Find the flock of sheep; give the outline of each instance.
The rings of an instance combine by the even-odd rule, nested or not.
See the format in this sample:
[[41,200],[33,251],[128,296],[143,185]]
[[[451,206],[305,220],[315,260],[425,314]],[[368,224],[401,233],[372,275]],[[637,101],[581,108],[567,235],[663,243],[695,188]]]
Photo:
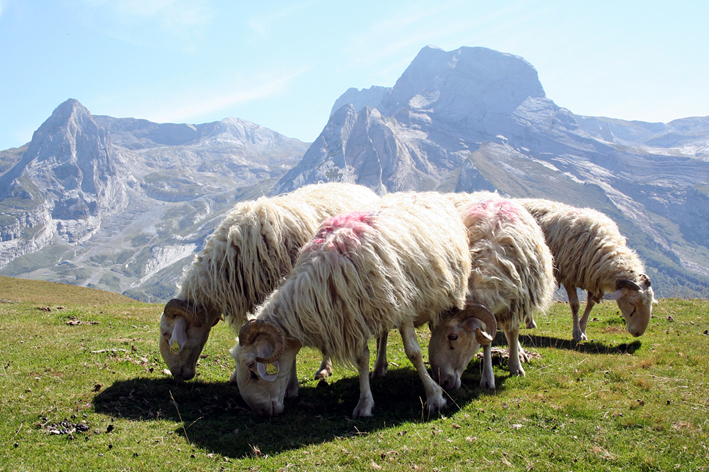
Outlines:
[[[522,365],[528,358],[518,339],[520,326],[535,327],[534,313],[548,310],[556,283],[565,287],[572,311],[574,340],[586,340],[586,325],[592,306],[603,298],[616,300],[632,336],[641,336],[648,326],[655,295],[639,258],[627,246],[615,223],[600,212],[540,199],[506,199],[494,193],[400,192],[379,197],[366,187],[341,182],[305,186],[289,194],[239,203],[214,232],[189,268],[177,297],[166,304],[160,322],[160,351],[173,376],[179,380],[191,379],[212,327],[223,318],[238,334],[237,345],[230,351],[237,364],[232,377],[247,405],[265,417],[282,413],[285,398],[298,395],[296,357],[302,345],[317,348],[324,356],[315,378],[328,379],[333,362],[358,369],[361,393],[352,417],[372,416],[374,402],[370,387],[368,340],[378,339],[376,358],[371,376],[382,377],[387,372],[386,341],[389,330],[399,329],[406,353],[424,384],[429,412],[445,407],[443,390],[460,388],[462,374],[477,351],[483,346],[482,388],[495,389],[490,346],[498,328],[504,331],[510,350],[509,365],[510,375],[525,375]],[[429,349],[430,375],[424,364],[414,327],[426,323],[432,328]],[[587,306],[580,320],[577,288],[588,291]]]

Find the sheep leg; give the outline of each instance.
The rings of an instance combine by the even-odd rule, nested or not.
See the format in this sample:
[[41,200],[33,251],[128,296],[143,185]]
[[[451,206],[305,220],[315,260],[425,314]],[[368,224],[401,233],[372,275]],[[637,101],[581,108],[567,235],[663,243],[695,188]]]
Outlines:
[[508,342],[509,350],[509,369],[511,375],[521,376],[525,376],[525,372],[520,361],[520,354],[523,350],[520,345],[518,337],[519,333],[519,328],[509,328],[504,330]]
[[581,329],[578,316],[580,306],[577,293],[575,286],[565,284],[564,286],[569,300],[570,307],[572,311],[573,327],[573,339],[578,342],[586,339],[585,329]]
[[319,368],[316,372],[314,378],[317,380],[321,380],[326,381],[332,373],[332,362],[329,356],[323,356],[321,364]]
[[374,402],[370,387],[369,374],[369,350],[366,345],[363,350],[357,358],[356,363],[358,368],[360,388],[360,395],[358,403],[353,412],[353,418],[368,417],[373,416],[372,411],[374,406]]
[[584,313],[579,322],[579,327],[581,331],[582,335],[582,339],[587,340],[586,330],[588,319],[591,312],[597,301],[593,295],[589,292],[587,292],[587,301]]
[[294,356],[289,379],[286,389],[285,397],[288,398],[296,397],[299,392],[299,384],[297,376],[296,364],[296,360]]
[[532,313],[531,313],[526,316],[526,328],[529,329],[533,329],[537,328],[537,325],[534,319],[534,317]]
[[427,397],[427,403],[429,412],[443,409],[447,401],[443,398],[443,390],[440,385],[431,378],[423,362],[422,354],[416,338],[416,332],[413,323],[401,326],[399,329],[402,339],[404,345],[405,353],[416,369],[423,384]]
[[479,386],[482,388],[493,390],[495,389],[495,379],[492,365],[491,348],[491,344],[483,345],[483,368],[481,381]]
[[387,350],[388,330],[385,330],[377,339],[377,354],[374,366],[371,375],[372,378],[382,378],[386,376],[388,368],[387,355],[386,348]]

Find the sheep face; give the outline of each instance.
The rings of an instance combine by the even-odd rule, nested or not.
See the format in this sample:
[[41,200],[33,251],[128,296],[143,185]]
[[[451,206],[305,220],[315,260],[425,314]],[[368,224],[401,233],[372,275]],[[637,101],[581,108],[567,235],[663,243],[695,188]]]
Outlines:
[[429,345],[429,361],[433,372],[433,376],[444,389],[451,390],[458,389],[461,385],[461,377],[469,362],[482,345],[491,344],[497,329],[495,317],[489,309],[483,305],[468,302],[465,309],[445,319],[432,328],[431,339]]
[[282,413],[284,409],[284,401],[295,358],[300,346],[294,343],[288,343],[281,356],[277,359],[264,363],[257,360],[271,357],[274,350],[274,343],[264,336],[260,336],[252,342],[248,343],[239,342],[229,351],[236,362],[235,370],[230,379],[231,382],[236,382],[241,396],[251,409],[262,416],[269,417],[276,416]]
[[641,336],[645,331],[649,324],[652,313],[652,306],[654,302],[654,292],[651,286],[650,280],[646,275],[642,274],[639,279],[639,283],[635,283],[627,280],[616,280],[616,291],[603,297],[616,301],[626,322],[626,327],[628,332],[635,337]]
[[220,319],[218,312],[205,308],[198,308],[192,303],[186,300],[178,299],[172,299],[165,306],[160,322],[160,348],[161,354],[172,374],[179,381],[188,380],[194,377],[196,365],[200,354],[208,338],[210,330]]
[[160,330],[161,334],[159,343],[161,354],[171,373],[179,381],[188,380],[194,377],[197,361],[208,338],[212,325],[208,324],[199,327],[189,323],[184,317],[167,317],[163,314],[160,323]]

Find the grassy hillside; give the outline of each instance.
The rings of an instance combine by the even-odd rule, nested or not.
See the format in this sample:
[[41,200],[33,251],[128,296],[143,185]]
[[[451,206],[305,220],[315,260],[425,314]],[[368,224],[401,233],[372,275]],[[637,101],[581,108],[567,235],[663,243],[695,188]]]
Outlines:
[[[357,373],[338,367],[328,385],[310,380],[319,363],[320,354],[307,348],[297,356],[301,395],[287,401],[284,415],[268,420],[254,415],[240,398],[236,387],[227,382],[234,363],[228,353],[235,337],[222,323],[216,326],[201,358],[196,379],[178,386],[166,373],[157,346],[159,305],[136,303],[114,304],[116,295],[106,294],[109,305],[99,305],[96,291],[19,280],[12,290],[28,298],[22,303],[0,303],[0,413],[0,470],[183,470],[206,471],[239,470],[497,470],[525,471],[704,470],[709,466],[709,418],[706,391],[709,379],[709,301],[665,299],[659,302],[647,333],[638,339],[629,336],[614,304],[606,302],[595,308],[588,328],[589,342],[572,342],[568,304],[555,303],[549,314],[537,316],[537,330],[523,330],[522,345],[539,356],[525,366],[527,377],[510,378],[504,357],[495,366],[497,391],[480,390],[480,361],[474,359],[463,376],[463,388],[450,394],[445,412],[430,415],[421,407],[425,398],[420,380],[403,352],[397,333],[391,335],[388,377],[372,381],[376,417],[364,420],[350,419],[358,397]],[[429,336],[428,328],[420,328],[419,341],[425,352]],[[495,344],[504,347],[504,337],[498,334]]]
[[64,284],[44,281],[29,280],[0,276],[0,301],[7,302],[18,302],[48,304],[98,305],[119,304],[129,304],[136,302],[130,298],[116,293]]

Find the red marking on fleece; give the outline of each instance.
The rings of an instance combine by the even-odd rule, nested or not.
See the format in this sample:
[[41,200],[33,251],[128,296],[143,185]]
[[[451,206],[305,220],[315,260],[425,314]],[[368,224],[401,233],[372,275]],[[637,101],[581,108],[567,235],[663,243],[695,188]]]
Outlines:
[[364,233],[371,230],[374,217],[373,213],[359,211],[335,216],[325,221],[321,226],[314,238],[309,245],[319,245],[327,242],[327,248],[336,250],[339,254],[346,254],[349,247],[360,246],[360,236]]
[[522,209],[521,207],[507,200],[484,200],[469,206],[465,211],[465,219],[484,220],[495,220],[497,225],[504,223],[514,223],[519,219]]

